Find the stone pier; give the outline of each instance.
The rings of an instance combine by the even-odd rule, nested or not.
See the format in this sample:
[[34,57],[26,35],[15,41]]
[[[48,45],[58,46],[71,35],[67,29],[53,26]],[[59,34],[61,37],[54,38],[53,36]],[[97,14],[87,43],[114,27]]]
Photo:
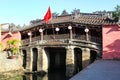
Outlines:
[[90,49],[88,48],[83,48],[82,51],[82,66],[83,68],[87,67],[90,63]]
[[37,71],[42,71],[42,64],[43,66],[42,61],[42,48],[38,47],[37,50],[38,48],[38,54],[37,67]]
[[74,62],[75,64],[74,59],[74,48],[71,46],[69,46],[66,50],[66,76],[73,76],[75,69],[75,67]]
[[39,46],[38,51],[38,60],[37,71],[42,72],[40,71],[45,72],[47,73],[48,71],[48,58],[46,53],[45,52],[44,48],[41,47],[41,49]]
[[26,70],[30,72],[32,72],[32,65],[33,60],[32,56],[33,58],[32,49],[33,48],[29,47],[28,46],[27,51],[26,64]]

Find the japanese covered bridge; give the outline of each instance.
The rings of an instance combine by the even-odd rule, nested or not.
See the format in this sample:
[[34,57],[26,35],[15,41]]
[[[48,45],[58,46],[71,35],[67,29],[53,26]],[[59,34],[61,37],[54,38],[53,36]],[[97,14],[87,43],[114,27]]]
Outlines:
[[95,14],[79,13],[81,14],[73,15],[69,15],[53,17],[52,20],[50,20],[48,24],[44,24],[46,23],[42,20],[40,22],[33,24],[30,26],[20,31],[22,38],[23,44],[20,49],[20,50],[24,55],[24,61],[23,65],[26,70],[31,72],[32,71],[41,71],[48,72],[48,70],[56,69],[57,68],[66,70],[66,74],[67,76],[71,76],[94,61],[94,60],[99,59],[101,58],[102,52],[102,24],[108,23],[105,18],[104,19],[101,15]]

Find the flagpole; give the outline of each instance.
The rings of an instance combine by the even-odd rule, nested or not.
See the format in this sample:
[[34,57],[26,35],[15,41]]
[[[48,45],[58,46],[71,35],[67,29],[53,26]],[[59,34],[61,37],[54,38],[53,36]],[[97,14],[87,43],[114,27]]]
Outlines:
[[[47,11],[45,15],[44,16],[45,26],[48,27],[48,25],[47,25],[49,21],[52,17],[52,15],[51,11],[50,6],[49,6]],[[46,30],[46,32],[47,32],[47,31]]]

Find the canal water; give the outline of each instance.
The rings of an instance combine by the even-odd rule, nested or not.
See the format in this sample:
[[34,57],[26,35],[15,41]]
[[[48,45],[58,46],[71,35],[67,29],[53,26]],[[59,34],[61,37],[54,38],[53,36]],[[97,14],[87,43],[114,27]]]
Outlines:
[[69,78],[65,76],[65,70],[62,70],[61,69],[57,70],[51,71],[44,75],[37,73],[29,74],[19,75],[11,78],[5,79],[0,79],[1,80],[69,80]]

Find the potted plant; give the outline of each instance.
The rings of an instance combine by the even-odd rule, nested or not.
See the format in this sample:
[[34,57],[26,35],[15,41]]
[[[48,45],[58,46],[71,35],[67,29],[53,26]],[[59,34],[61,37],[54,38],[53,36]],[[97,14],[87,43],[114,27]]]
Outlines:
[[0,41],[0,52],[3,51],[3,45]]
[[16,57],[16,54],[18,54],[19,48],[20,43],[21,45],[21,41],[17,39],[9,39],[7,42],[7,50],[12,54],[7,58],[12,59]]

